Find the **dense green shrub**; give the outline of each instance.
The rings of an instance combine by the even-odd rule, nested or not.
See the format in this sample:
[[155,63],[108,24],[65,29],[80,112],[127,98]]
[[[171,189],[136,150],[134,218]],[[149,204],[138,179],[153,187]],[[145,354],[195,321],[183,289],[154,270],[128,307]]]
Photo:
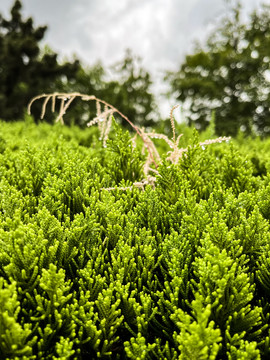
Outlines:
[[[269,345],[270,287],[270,208],[269,161],[266,156],[270,142],[246,139],[246,143],[216,144],[204,148],[195,140],[176,165],[164,160],[159,166],[154,186],[147,185],[141,188],[131,185],[142,180],[145,157],[138,149],[133,147],[130,136],[118,128],[104,149],[98,139],[96,128],[82,130],[45,124],[35,125],[28,119],[27,123],[1,124],[0,131],[0,359],[7,359],[268,359],[270,355]],[[259,149],[254,160],[255,146]]]

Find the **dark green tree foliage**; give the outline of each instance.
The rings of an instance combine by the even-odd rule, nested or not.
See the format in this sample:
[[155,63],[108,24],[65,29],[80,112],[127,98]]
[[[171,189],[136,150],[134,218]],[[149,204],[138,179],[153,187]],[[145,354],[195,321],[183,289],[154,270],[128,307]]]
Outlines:
[[145,126],[153,126],[158,116],[157,107],[153,94],[151,90],[152,81],[150,73],[143,68],[139,57],[136,57],[127,49],[125,57],[120,63],[116,64],[112,67],[112,71],[115,73],[117,81],[112,81],[108,83],[107,89],[108,95],[104,94],[107,98],[108,102],[115,106],[119,106],[122,113],[126,115],[130,120],[140,127]]
[[[90,67],[81,65],[74,81],[64,83],[60,80],[57,84],[58,91],[67,92],[78,92],[84,94],[93,94],[97,97],[106,101],[115,107],[131,120],[136,126],[152,126],[159,117],[157,107],[153,93],[151,91],[152,80],[149,72],[144,69],[139,58],[133,55],[128,49],[123,60],[107,69],[104,68],[100,62]],[[85,102],[79,102],[74,106],[69,109],[65,122],[74,122],[80,125],[94,118],[96,115],[95,107],[89,103]],[[123,126],[129,125],[119,116],[119,120]]]
[[55,85],[56,80],[64,77],[69,80],[75,77],[79,64],[77,60],[72,63],[67,62],[60,65],[57,59],[57,54],[50,52],[46,52],[42,55],[40,49],[40,42],[44,37],[46,30],[46,26],[34,28],[32,18],[23,19],[21,13],[21,1],[16,0],[11,10],[11,19],[4,19],[0,14],[0,110],[1,118],[8,121],[11,121],[22,118],[23,114],[28,102],[37,94],[47,92],[52,92],[56,90]]
[[231,9],[229,13],[224,19],[221,26],[215,29],[204,46],[198,47],[193,54],[188,55],[178,71],[174,73],[170,73],[167,78],[170,82],[172,90],[180,100],[187,104],[188,110],[187,115],[189,123],[195,123],[198,128],[205,129],[210,121],[212,111],[215,110],[216,122],[216,133],[222,135],[236,135],[240,129],[250,135],[254,130],[261,135],[268,135],[270,131],[270,119],[269,106],[270,102],[269,87],[269,67],[270,59],[269,55],[270,37],[270,6],[264,6],[250,15],[248,21],[243,18],[240,5],[235,8]]
[[[65,128],[43,124],[36,126],[29,120],[25,123],[1,123],[0,137],[2,146],[0,156],[0,359],[195,359],[269,359],[270,275],[270,258],[269,161],[265,151],[257,154],[258,159],[266,165],[266,173],[259,174],[252,161],[253,156],[251,140],[246,140],[251,151],[242,155],[243,146],[236,144],[213,144],[205,149],[200,146],[196,137],[179,163],[173,165],[165,161],[159,167],[155,187],[146,186],[144,190],[131,185],[143,179],[142,165],[145,159],[133,145],[128,134],[116,127],[114,137],[104,149],[98,141],[93,127],[82,132],[77,127]],[[270,144],[267,140],[263,149],[268,149]]]
[[[79,92],[85,94],[92,94],[108,102],[117,108],[131,120],[134,124],[142,126],[152,126],[159,115],[153,94],[150,89],[152,82],[150,74],[142,67],[141,60],[128,51],[122,61],[115,65],[107,72],[100,62],[92,66],[84,66],[78,61],[59,63],[57,54],[52,51],[47,47],[41,49],[40,42],[44,37],[47,27],[34,27],[32,18],[23,19],[21,13],[21,1],[16,0],[11,10],[11,19],[5,19],[0,15],[0,112],[2,120],[11,121],[22,118],[26,107],[30,100],[38,94],[57,92]],[[82,125],[97,115],[95,110],[89,103],[76,101],[66,119],[66,123]],[[37,121],[40,116],[39,107],[34,104],[32,113]],[[46,113],[46,121],[52,122],[55,115]]]

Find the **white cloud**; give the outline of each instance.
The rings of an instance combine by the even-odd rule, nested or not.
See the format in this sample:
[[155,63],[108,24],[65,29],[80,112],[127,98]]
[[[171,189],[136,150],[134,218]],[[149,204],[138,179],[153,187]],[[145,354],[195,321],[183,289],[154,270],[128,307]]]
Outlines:
[[[58,1],[52,0],[22,0],[24,15],[33,17],[36,25],[49,25],[45,41],[58,53],[69,56],[75,53],[87,63],[93,65],[99,58],[105,65],[110,65],[122,59],[127,48],[131,49],[133,53],[142,57],[144,66],[152,73],[155,79],[160,75],[161,70],[176,70],[186,54],[192,51],[195,39],[203,40],[207,33],[226,11],[226,2],[222,0],[105,0],[62,0]],[[0,12],[7,16],[12,5],[13,0],[0,0]],[[260,0],[243,0],[244,8],[249,11],[260,4]],[[270,0],[265,0],[264,3],[270,3]]]
[[[92,63],[99,58],[107,64],[111,64],[113,61],[121,59],[126,48],[131,48],[135,54],[139,54],[150,69],[158,69],[178,63],[182,60],[185,53],[191,51],[194,40],[203,38],[211,23],[225,12],[225,0],[102,0],[76,0],[62,0],[58,1],[52,0],[22,0],[24,16],[33,16],[37,25],[49,24],[49,28],[46,34],[46,41],[58,52],[67,55],[77,53],[87,62]],[[13,4],[13,0],[0,0],[0,11],[6,15]],[[245,0],[245,7],[250,8],[259,4],[259,0]]]

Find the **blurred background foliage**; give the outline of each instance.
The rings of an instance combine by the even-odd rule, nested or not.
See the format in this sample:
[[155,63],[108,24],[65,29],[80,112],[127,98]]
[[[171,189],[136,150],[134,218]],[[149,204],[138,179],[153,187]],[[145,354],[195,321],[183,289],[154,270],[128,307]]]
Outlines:
[[[244,18],[241,3],[231,6],[230,11],[213,31],[204,44],[197,45],[192,54],[188,54],[176,72],[166,72],[164,79],[170,89],[166,95],[177,99],[183,106],[183,114],[188,124],[203,132],[209,125],[211,118],[215,117],[215,134],[236,136],[240,132],[246,135],[257,135],[264,137],[270,135],[270,7],[266,5]],[[47,46],[41,46],[47,27],[34,27],[32,18],[24,19],[21,14],[22,1],[16,0],[11,8],[10,19],[5,19],[0,13],[0,117],[5,121],[12,121],[22,119],[27,105],[31,98],[41,93],[62,92],[78,92],[96,96],[108,102],[117,108],[138,126],[158,128],[165,132],[169,131],[168,119],[162,119],[153,90],[153,81],[149,72],[143,68],[141,60],[128,50],[122,60],[107,70],[100,61],[88,67],[78,59],[60,61],[58,55]],[[88,103],[77,100],[71,107],[65,119],[65,123],[82,126],[95,116],[96,109]],[[33,107],[33,116],[37,122],[40,116],[41,103],[35,103]],[[46,121],[53,122],[56,117],[52,114],[46,113]]]
[[215,111],[216,123],[216,134],[236,136],[239,130],[249,135],[254,133],[265,136],[270,134],[270,71],[269,67],[270,59],[270,6],[263,5],[261,11],[252,13],[248,20],[244,20],[241,12],[242,6],[238,4],[223,21],[219,27],[215,29],[204,46],[197,47],[193,54],[186,56],[185,60],[176,73],[167,73],[166,79],[171,83],[171,93],[175,94],[178,100],[182,101],[188,110],[186,115],[189,123],[195,123],[198,129],[204,129],[208,126],[211,116],[211,112]]
[[[21,13],[22,5],[21,1],[16,0],[11,10],[10,19],[5,19],[0,15],[0,115],[3,120],[10,121],[22,119],[27,104],[31,98],[39,94],[63,91],[68,92],[79,92],[97,96],[117,107],[137,125],[153,125],[153,119],[157,118],[157,107],[154,100],[154,95],[149,91],[152,81],[149,73],[142,68],[140,59],[132,55],[130,51],[126,52],[124,60],[110,69],[110,77],[100,62],[90,67],[85,66],[78,60],[60,62],[57,55],[47,46],[43,49],[39,43],[44,37],[47,27],[34,27],[32,18],[23,19]],[[73,108],[67,121],[82,125],[93,116],[88,103],[81,103]],[[33,116],[38,120],[40,113],[40,104],[33,104]],[[50,122],[54,121],[54,117],[47,114],[46,119]]]

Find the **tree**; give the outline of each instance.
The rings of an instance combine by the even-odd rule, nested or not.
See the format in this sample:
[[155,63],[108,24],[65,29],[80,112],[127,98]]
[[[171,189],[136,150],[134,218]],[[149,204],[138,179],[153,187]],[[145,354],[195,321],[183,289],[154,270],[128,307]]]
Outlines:
[[[93,95],[104,100],[117,108],[135,124],[141,126],[152,126],[159,115],[157,109],[154,97],[150,90],[152,82],[150,74],[142,67],[140,58],[136,57],[127,49],[124,59],[110,68],[110,76],[100,61],[92,66],[81,66],[74,81],[64,84],[58,84],[58,88],[65,92],[79,92],[84,94]],[[65,121],[73,121],[79,124],[83,124],[95,116],[95,108],[86,102],[82,104],[80,101],[80,104],[71,107]],[[119,118],[123,126],[128,124]]]
[[239,3],[235,8],[231,8],[228,16],[223,20],[222,25],[215,30],[203,47],[198,47],[193,54],[186,57],[178,72],[167,74],[166,79],[170,82],[171,92],[176,94],[177,98],[183,102],[185,109],[189,108],[187,115],[189,123],[194,123],[199,129],[205,129],[209,123],[211,112],[215,111],[216,123],[216,131],[218,135],[236,135],[240,128],[248,134],[254,131],[262,135],[270,135],[270,72],[269,68],[270,62],[270,7],[265,5],[258,11],[252,13],[246,23],[242,18],[242,9]]
[[[0,15],[0,115],[2,119],[9,121],[22,118],[25,108],[32,97],[40,93],[56,91],[55,84],[57,79],[59,81],[64,78],[70,79],[75,78],[79,65],[78,59],[71,63],[67,62],[59,64],[57,58],[57,54],[50,52],[45,52],[42,56],[41,53],[39,43],[43,38],[47,28],[46,26],[34,28],[32,18],[22,19],[21,10],[22,6],[20,1],[16,0],[11,10],[11,17],[9,20],[5,19]],[[35,108],[33,110],[35,115]]]
[[127,50],[126,55],[122,62],[117,64],[113,67],[116,77],[120,80],[109,82],[107,87],[108,95],[110,94],[110,99],[106,99],[114,105],[121,106],[121,110],[131,121],[140,126],[153,126],[158,116],[157,108],[153,94],[150,90],[152,83],[150,74],[142,67],[140,58],[132,55],[131,51]]
[[[7,20],[0,15],[0,118],[9,121],[23,118],[24,110],[31,98],[39,94],[65,91],[66,92],[79,92],[94,95],[108,102],[116,107],[136,124],[149,126],[154,123],[153,117],[157,117],[157,109],[153,95],[150,91],[151,81],[150,74],[142,68],[140,60],[136,58],[128,51],[124,60],[111,70],[115,78],[111,80],[100,62],[92,66],[84,66],[76,59],[72,62],[59,63],[56,54],[47,47],[41,50],[39,42],[43,39],[47,28],[46,26],[34,28],[32,18],[22,19],[21,10],[21,1],[16,0],[11,10],[11,18]],[[70,110],[66,121],[78,124],[83,124],[95,115],[94,110],[90,108],[89,103],[78,104]],[[40,104],[34,103],[32,113],[37,120],[40,114]],[[53,121],[54,115],[46,114],[46,121]]]

